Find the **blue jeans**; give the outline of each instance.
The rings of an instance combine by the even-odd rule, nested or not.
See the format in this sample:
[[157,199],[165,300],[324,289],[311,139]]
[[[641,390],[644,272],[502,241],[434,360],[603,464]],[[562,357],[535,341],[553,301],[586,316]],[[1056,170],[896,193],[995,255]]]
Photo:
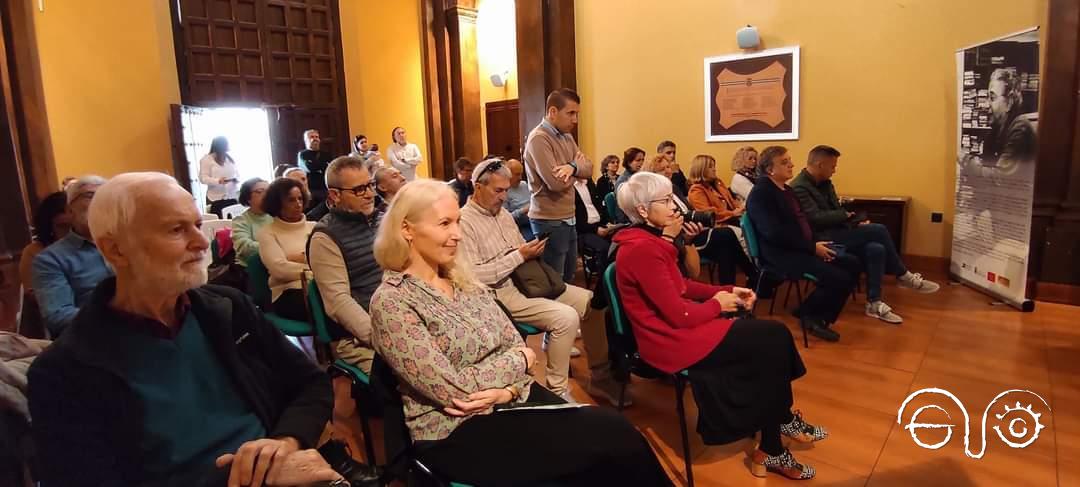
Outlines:
[[577,237],[576,228],[561,220],[542,220],[530,219],[533,233],[538,236],[544,233],[550,234],[543,256],[543,261],[557,272],[561,272],[565,283],[572,282],[576,271],[577,247]]
[[881,282],[885,272],[898,277],[905,274],[907,270],[900,258],[887,228],[883,224],[871,223],[853,228],[834,232],[829,235],[834,242],[846,245],[847,251],[859,257],[863,262],[867,276],[867,299],[869,303],[881,300]]

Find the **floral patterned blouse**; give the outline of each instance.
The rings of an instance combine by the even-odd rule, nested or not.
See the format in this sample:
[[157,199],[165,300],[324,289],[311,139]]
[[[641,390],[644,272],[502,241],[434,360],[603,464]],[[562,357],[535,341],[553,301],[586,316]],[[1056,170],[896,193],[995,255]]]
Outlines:
[[473,392],[516,385],[522,393],[518,401],[526,401],[532,378],[527,374],[524,354],[513,349],[524,344],[511,322],[497,305],[490,290],[482,286],[470,291],[456,287],[452,299],[420,279],[400,272],[386,271],[382,283],[373,295],[370,306],[375,351],[391,366],[399,380],[405,418],[413,440],[439,440],[447,437],[459,425],[467,419],[446,414],[442,408],[453,407],[452,398],[463,399]]

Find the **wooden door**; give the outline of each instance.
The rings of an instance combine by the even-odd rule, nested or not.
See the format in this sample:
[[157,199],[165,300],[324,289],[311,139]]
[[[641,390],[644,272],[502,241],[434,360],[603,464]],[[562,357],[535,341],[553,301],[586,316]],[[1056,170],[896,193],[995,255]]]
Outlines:
[[521,146],[524,134],[520,131],[519,107],[517,99],[492,102],[485,104],[486,129],[487,141],[486,153],[506,158],[521,158]]

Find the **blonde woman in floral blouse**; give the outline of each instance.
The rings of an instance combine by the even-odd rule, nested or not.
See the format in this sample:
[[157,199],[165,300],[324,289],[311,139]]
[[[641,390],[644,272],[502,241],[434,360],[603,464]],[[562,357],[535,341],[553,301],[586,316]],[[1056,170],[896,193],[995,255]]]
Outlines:
[[536,358],[497,305],[491,291],[476,281],[467,267],[456,260],[460,239],[458,198],[451,188],[436,180],[419,180],[406,184],[397,195],[380,227],[374,250],[376,259],[385,270],[384,281],[371,300],[374,349],[400,379],[405,419],[422,461],[437,473],[472,485],[506,485],[556,481],[561,485],[672,485],[646,441],[624,418],[613,411],[592,407],[568,407],[551,410],[495,410],[522,404],[559,404],[564,401],[535,383],[530,373]]

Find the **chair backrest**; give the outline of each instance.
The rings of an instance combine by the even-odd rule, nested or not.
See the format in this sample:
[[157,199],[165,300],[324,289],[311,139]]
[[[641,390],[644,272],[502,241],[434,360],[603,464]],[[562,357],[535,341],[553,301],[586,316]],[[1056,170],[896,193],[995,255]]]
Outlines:
[[610,222],[616,222],[618,214],[618,209],[616,196],[614,192],[611,192],[604,196],[604,205],[608,215]]
[[259,254],[257,252],[247,259],[248,288],[248,292],[258,306],[265,308],[270,304],[271,291],[268,284],[269,276],[269,272],[263,263]]
[[315,337],[318,342],[324,344],[332,341],[328,327],[328,320],[316,282],[313,280],[308,283],[307,297],[310,311],[316,333]]
[[370,383],[382,407],[383,423],[384,454],[387,461],[387,468],[395,477],[402,478],[412,460],[412,449],[413,441],[404,416],[403,403],[398,387],[398,381],[391,367],[382,359],[380,355],[376,354],[373,359],[370,377]]
[[230,220],[242,214],[246,209],[245,205],[239,204],[235,204],[229,206],[222,209],[222,214],[224,219],[228,219]]
[[743,231],[744,238],[746,239],[747,245],[751,258],[757,261],[760,259],[760,250],[755,229],[748,213],[744,212],[740,219],[740,225]]
[[202,233],[206,236],[208,240],[212,240],[220,229],[227,228],[232,228],[232,220],[214,219],[205,220],[205,218],[202,222],[201,229]]
[[621,304],[618,294],[616,279],[616,263],[611,263],[603,274],[604,286],[613,317],[613,324],[614,330],[617,335],[624,336],[629,333],[629,323]]

